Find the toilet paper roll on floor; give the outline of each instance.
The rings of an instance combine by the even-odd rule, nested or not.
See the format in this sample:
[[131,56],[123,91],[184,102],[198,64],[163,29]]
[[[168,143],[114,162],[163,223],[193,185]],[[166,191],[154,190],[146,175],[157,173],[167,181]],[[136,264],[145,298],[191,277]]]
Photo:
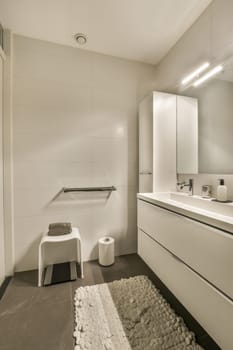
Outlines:
[[103,237],[98,240],[99,252],[99,264],[103,266],[109,266],[113,264],[114,264],[115,260],[114,243],[114,239],[111,237]]

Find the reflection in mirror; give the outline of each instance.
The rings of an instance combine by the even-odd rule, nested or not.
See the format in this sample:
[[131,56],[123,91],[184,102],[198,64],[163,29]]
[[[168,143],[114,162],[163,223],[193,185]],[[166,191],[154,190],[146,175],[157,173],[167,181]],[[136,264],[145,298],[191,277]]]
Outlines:
[[177,104],[176,108],[177,116],[177,174],[198,174],[198,112],[197,99],[189,97],[183,96],[177,96]]
[[233,174],[233,59],[230,59],[224,66],[224,70],[213,78],[196,87],[190,87],[183,93],[185,95],[197,98],[198,102],[198,137],[199,159],[199,173]]

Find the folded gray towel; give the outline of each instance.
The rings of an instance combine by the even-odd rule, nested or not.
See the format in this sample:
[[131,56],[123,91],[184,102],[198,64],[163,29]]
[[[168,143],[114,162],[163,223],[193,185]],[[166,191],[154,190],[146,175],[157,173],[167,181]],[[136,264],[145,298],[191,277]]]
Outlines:
[[70,229],[72,228],[72,224],[68,222],[56,222],[58,223],[53,223],[49,224],[49,229],[60,228]]
[[70,223],[53,223],[49,225],[49,228],[48,235],[53,236],[59,235],[68,234],[72,232],[72,224]]

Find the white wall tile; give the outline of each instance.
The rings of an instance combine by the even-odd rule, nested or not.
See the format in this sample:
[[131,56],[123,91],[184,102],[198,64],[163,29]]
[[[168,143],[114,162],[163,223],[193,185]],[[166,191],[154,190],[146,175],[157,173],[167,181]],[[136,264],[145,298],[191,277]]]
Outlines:
[[77,184],[84,187],[89,185],[92,177],[93,166],[91,162],[72,162],[66,161],[62,162],[52,161],[42,161],[38,162],[34,161],[15,161],[14,171],[15,175],[15,180],[14,184],[16,188],[23,188],[27,187],[32,188],[36,186],[40,188],[41,187],[57,186],[59,189],[63,186],[68,187],[75,187]]
[[79,85],[86,86],[91,86],[92,80],[92,63],[93,59],[92,54],[86,51],[76,49],[37,40],[37,43],[32,39],[20,36],[15,36],[14,45],[15,50],[18,54],[14,58],[14,75],[18,77],[33,79],[37,79],[48,82],[63,83],[74,83],[79,82]]
[[[83,241],[85,260],[98,258],[97,240],[104,235],[112,235],[116,240],[116,254],[136,252],[136,197],[138,177],[137,140],[137,109],[139,99],[148,92],[153,80],[154,70],[152,66],[111,57],[14,35],[13,117],[14,165],[15,230],[16,267],[17,271],[37,268],[38,244],[42,233],[46,231],[49,223],[56,221],[71,221],[73,225],[79,227]],[[115,185],[118,189],[107,199],[107,193],[97,193],[87,194],[79,193],[63,194],[55,198],[61,187],[110,186]]]
[[91,138],[82,136],[77,137],[75,134],[70,133],[60,133],[54,130],[54,133],[31,133],[27,132],[19,133],[14,133],[14,159],[17,161],[58,161],[85,162],[92,161],[94,152]]
[[52,108],[53,113],[52,118],[57,118],[57,112],[62,111],[68,112],[70,109],[78,113],[89,112],[90,106],[90,102],[92,95],[92,90],[90,87],[86,87],[76,82],[59,82],[47,81],[42,79],[33,79],[30,77],[18,77],[16,76],[13,95],[14,99],[14,104],[27,104],[32,105],[36,108],[38,108],[37,113],[39,112],[41,107]]

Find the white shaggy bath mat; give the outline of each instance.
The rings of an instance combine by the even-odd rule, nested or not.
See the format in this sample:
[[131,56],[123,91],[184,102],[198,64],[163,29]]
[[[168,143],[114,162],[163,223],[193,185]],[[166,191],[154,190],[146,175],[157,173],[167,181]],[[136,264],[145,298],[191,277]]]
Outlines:
[[74,333],[75,341],[75,350],[163,350],[167,349],[172,350],[198,350],[202,349],[195,341],[194,335],[188,330],[183,321],[182,318],[178,317],[158,291],[146,276],[139,276],[103,284],[78,288],[75,293],[75,320],[76,324]]

